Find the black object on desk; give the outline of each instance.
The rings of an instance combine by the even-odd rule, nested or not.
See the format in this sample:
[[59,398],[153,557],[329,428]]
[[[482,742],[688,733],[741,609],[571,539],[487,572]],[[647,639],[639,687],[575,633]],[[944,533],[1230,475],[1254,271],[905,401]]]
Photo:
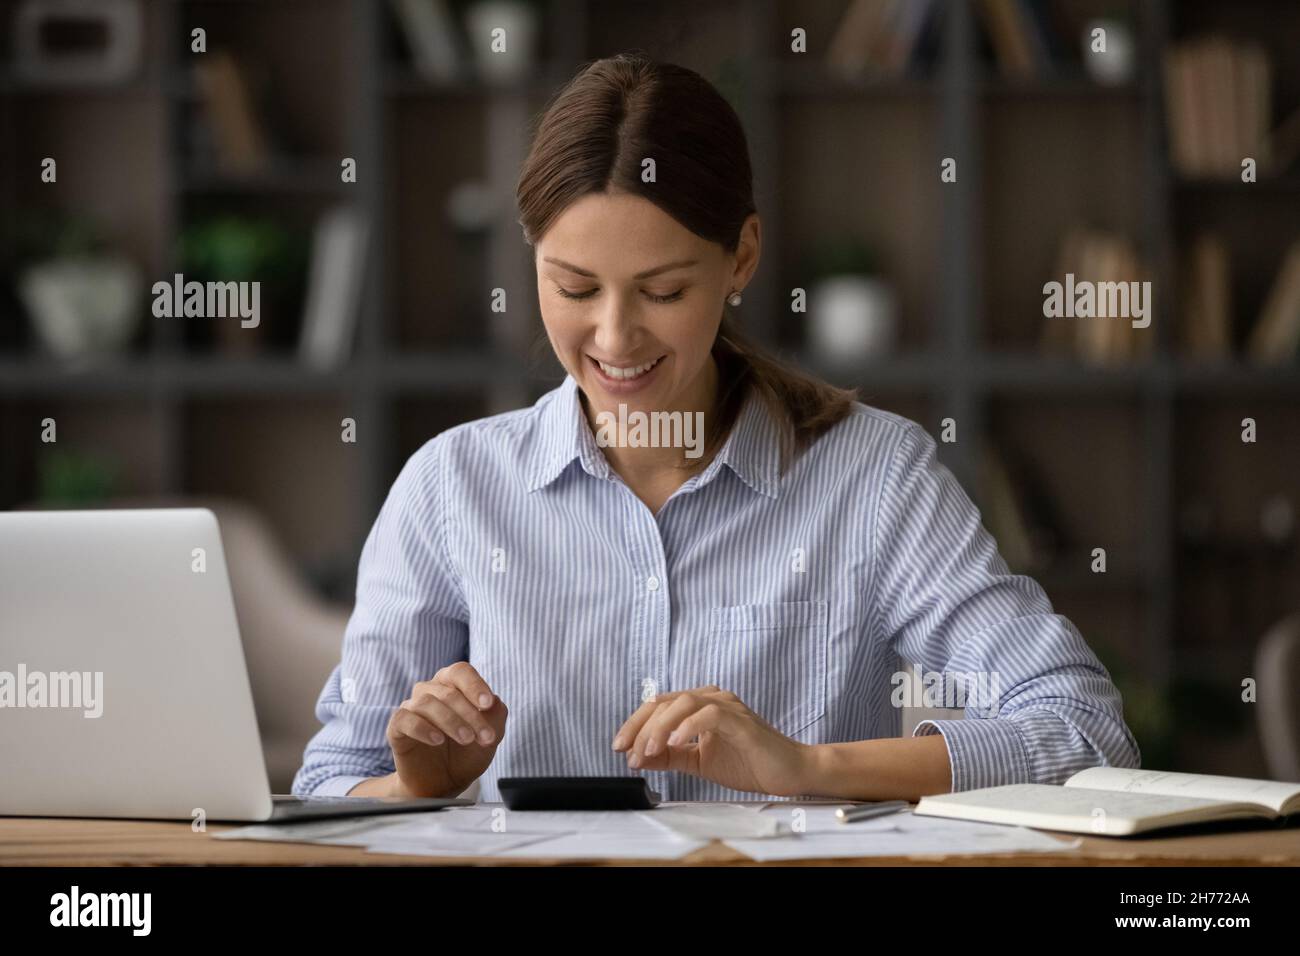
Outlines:
[[503,777],[498,782],[498,788],[507,807],[512,810],[641,810],[654,808],[660,801],[660,795],[649,788],[647,781],[641,777],[568,777],[555,776],[551,777]]

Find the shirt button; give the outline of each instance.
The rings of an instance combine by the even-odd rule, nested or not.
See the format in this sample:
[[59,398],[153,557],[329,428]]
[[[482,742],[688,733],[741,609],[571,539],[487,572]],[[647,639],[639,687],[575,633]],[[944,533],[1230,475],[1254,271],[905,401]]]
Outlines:
[[656,591],[659,587],[659,579],[655,576],[651,575],[647,580],[646,585],[650,591]]

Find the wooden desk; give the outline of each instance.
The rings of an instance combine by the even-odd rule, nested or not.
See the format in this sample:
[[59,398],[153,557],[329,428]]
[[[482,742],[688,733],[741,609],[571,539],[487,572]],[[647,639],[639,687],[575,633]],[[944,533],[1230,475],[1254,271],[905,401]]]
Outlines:
[[[291,843],[214,839],[212,834],[234,828],[226,825],[209,825],[207,833],[192,833],[189,822],[168,822],[0,817],[0,866],[92,866],[161,865],[278,866],[327,865],[397,866],[430,864],[516,866],[573,865],[573,860],[506,860],[494,858],[410,856],[368,853],[361,848]],[[1152,866],[1257,865],[1300,866],[1300,828],[1244,829],[1235,824],[1209,831],[1140,838],[1111,838],[1083,836],[1080,848],[1061,852],[917,857],[881,857],[796,861],[793,865],[918,866]],[[591,860],[599,865],[760,865],[717,841],[678,861]],[[1054,837],[1071,840],[1077,835],[1053,833]]]

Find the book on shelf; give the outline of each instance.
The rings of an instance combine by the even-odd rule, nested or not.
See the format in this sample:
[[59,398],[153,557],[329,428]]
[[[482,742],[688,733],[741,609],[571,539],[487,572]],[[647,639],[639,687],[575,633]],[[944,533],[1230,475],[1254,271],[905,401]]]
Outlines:
[[199,59],[194,68],[194,77],[214,146],[217,167],[224,172],[246,175],[264,170],[270,160],[271,148],[266,131],[255,109],[244,70],[230,54],[222,50],[214,50]]
[[921,815],[1107,836],[1129,836],[1169,827],[1200,823],[1247,819],[1273,821],[1300,812],[1300,784],[1232,777],[1110,767],[1091,767],[1071,776],[1063,785],[1015,784],[922,797],[914,812]]
[[1273,132],[1270,143],[1272,164],[1274,175],[1281,175],[1292,167],[1300,158],[1300,107],[1298,107]]
[[299,351],[300,358],[305,364],[318,368],[338,367],[349,359],[360,309],[367,257],[368,219],[360,208],[345,205],[329,209],[318,221],[314,233]]
[[1272,172],[1275,168],[1272,155],[1272,65],[1266,52],[1256,42],[1235,40],[1219,35],[1209,35],[1173,44],[1166,52],[1163,61],[1166,115],[1172,164],[1178,173],[1187,177],[1240,177],[1244,158],[1254,158],[1259,172]]
[[981,456],[980,483],[983,520],[1008,568],[1014,573],[1034,573],[1046,569],[1056,560],[1062,545],[1059,521],[1041,483],[1022,460],[1007,451],[1000,451],[990,443],[985,445]]
[[978,0],[975,8],[1000,74],[1006,78],[1024,80],[1052,74],[1059,65],[1075,55],[1073,44],[1081,25],[1073,21],[1054,0]]
[[457,23],[446,0],[390,0],[399,31],[410,53],[412,64],[418,74],[427,81],[434,83],[444,83],[455,79],[461,71],[463,56],[458,46]]
[[866,74],[897,77],[904,74],[936,24],[937,0],[850,0],[831,38],[826,56],[826,63],[831,72],[850,77]]
[[1178,267],[1182,312],[1180,351],[1187,357],[1197,359],[1225,359],[1232,353],[1231,273],[1227,245],[1222,235],[1206,231],[1194,236],[1188,246],[1180,252]]
[[[1045,354],[1063,356],[1073,354],[1075,333],[1069,318],[1044,316],[1040,339],[1040,348]],[[1067,273],[1080,267],[1085,233],[1083,229],[1073,228],[1066,231],[1060,242],[1052,274],[1053,281],[1063,281]]]
[[1016,0],[980,0],[978,8],[995,55],[1001,73],[1008,78],[1023,79],[1035,76],[1047,65],[1044,61],[1046,54],[1042,41],[1036,38],[1027,7]]
[[1293,363],[1297,358],[1297,350],[1300,346],[1300,239],[1289,247],[1257,320],[1248,337],[1246,352],[1252,361],[1264,364]]
[[[1128,301],[1128,312],[1135,313],[1134,294],[1146,295],[1144,285],[1146,270],[1131,239],[1126,236],[1083,227],[1073,227],[1067,230],[1061,241],[1052,280],[1061,283],[1068,300],[1071,288],[1085,281],[1093,283],[1098,290],[1110,289],[1109,283],[1124,283],[1124,295],[1119,301]],[[1144,359],[1153,348],[1152,323],[1143,328],[1132,325],[1136,315],[1099,315],[1089,316],[1045,316],[1040,336],[1040,347],[1046,354],[1069,355],[1092,364],[1119,365]],[[1145,300],[1148,320],[1153,303],[1148,295]],[[1094,298],[1098,312],[1103,305],[1100,292]],[[1104,305],[1110,307],[1109,297]]]

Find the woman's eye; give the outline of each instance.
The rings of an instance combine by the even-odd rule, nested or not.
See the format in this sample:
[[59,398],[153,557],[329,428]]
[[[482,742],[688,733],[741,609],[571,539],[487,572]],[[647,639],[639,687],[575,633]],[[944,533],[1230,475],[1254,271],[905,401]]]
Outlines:
[[[647,297],[658,304],[665,304],[676,301],[682,297],[684,289],[665,295],[658,295],[647,292]],[[591,290],[581,293],[572,293],[560,287],[556,287],[556,292],[562,297],[579,300],[587,299],[594,295],[597,290]]]

